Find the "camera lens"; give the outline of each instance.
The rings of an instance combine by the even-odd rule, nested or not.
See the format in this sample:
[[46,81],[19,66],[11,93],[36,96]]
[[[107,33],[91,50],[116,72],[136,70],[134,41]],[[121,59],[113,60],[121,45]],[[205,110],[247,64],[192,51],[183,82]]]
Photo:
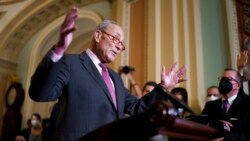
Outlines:
[[130,71],[131,70],[130,67],[126,66],[125,65],[122,69],[122,72],[126,74],[128,74]]

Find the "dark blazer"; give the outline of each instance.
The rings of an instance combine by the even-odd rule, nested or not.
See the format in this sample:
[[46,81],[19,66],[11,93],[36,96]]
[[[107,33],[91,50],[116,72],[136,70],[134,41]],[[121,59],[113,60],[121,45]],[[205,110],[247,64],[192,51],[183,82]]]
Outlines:
[[133,114],[139,113],[145,111],[155,100],[166,99],[168,98],[166,97],[155,90],[143,97],[139,100],[130,94],[128,90],[124,86],[123,81],[117,73],[110,69],[109,72],[114,84],[116,92],[118,109],[116,110],[112,102],[112,100],[107,87],[96,67],[87,54],[84,51],[82,54],[76,55],[65,55],[56,63],[52,62],[50,58],[50,53],[48,53],[39,65],[32,77],[29,92],[30,97],[35,101],[51,101],[59,99],[58,106],[58,110],[54,134],[53,139],[57,141],[65,140],[69,141],[73,141],[102,125],[115,121],[124,117],[124,113]]
[[231,122],[233,125],[233,127],[228,135],[226,135],[224,141],[250,141],[250,100],[248,95],[239,93],[234,101],[228,110],[228,111],[225,116],[224,114],[223,116],[221,108],[222,106],[222,100],[220,99],[213,101],[207,102],[202,112],[203,117],[207,117],[203,120],[204,123],[208,123],[214,120],[225,120]]

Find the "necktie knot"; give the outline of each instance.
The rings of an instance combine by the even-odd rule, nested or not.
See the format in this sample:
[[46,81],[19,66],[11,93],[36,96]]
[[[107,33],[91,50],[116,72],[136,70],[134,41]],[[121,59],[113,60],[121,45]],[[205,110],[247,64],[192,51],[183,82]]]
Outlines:
[[99,66],[103,69],[101,70],[107,72],[107,66],[105,64],[101,63],[99,63]]

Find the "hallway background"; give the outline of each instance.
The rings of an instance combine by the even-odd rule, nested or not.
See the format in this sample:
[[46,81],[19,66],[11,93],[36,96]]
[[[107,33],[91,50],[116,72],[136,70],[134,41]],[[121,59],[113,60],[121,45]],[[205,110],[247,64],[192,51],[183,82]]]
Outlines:
[[[26,121],[33,112],[39,112],[44,118],[49,117],[51,108],[55,102],[45,103],[36,103],[29,98],[28,94],[28,90],[30,83],[30,79],[36,67],[42,58],[47,52],[56,42],[58,38],[60,26],[64,18],[65,14],[72,5],[77,5],[80,10],[80,15],[77,21],[78,28],[74,34],[74,39],[67,53],[77,53],[81,52],[87,48],[92,32],[97,24],[104,19],[111,19],[117,21],[123,28],[125,32],[125,42],[126,50],[110,67],[117,71],[120,66],[128,65],[135,68],[133,75],[138,85],[142,87],[144,83],[150,80],[160,82],[161,65],[165,65],[168,70],[175,61],[179,66],[186,65],[188,70],[186,77],[188,81],[178,85],[187,89],[189,99],[188,103],[195,112],[199,113],[203,107],[205,102],[206,88],[212,85],[218,85],[218,78],[224,68],[229,67],[236,68],[236,57],[240,50],[237,17],[235,0],[48,0],[44,1],[36,0],[0,0],[0,96],[0,113],[4,115],[8,107],[6,105],[6,95],[9,87],[14,80],[21,83],[25,93],[24,102],[21,109],[22,117],[22,126],[25,126]],[[4,116],[0,116],[0,127],[2,127],[3,117]],[[129,87],[127,80],[124,79],[126,86]]]

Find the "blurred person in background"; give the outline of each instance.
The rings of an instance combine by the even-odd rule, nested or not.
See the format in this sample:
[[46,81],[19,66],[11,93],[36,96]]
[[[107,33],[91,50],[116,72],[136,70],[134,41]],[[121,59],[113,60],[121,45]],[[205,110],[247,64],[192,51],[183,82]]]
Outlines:
[[28,127],[22,130],[21,130],[20,134],[16,137],[16,141],[20,141],[24,139],[24,141],[42,141],[42,130],[43,132],[42,123],[42,119],[40,115],[41,114],[35,113],[34,112],[31,116],[31,117],[27,122]]
[[221,96],[221,95],[219,91],[218,86],[213,85],[213,86],[208,87],[207,90],[206,101],[211,101],[216,100],[222,97]]

